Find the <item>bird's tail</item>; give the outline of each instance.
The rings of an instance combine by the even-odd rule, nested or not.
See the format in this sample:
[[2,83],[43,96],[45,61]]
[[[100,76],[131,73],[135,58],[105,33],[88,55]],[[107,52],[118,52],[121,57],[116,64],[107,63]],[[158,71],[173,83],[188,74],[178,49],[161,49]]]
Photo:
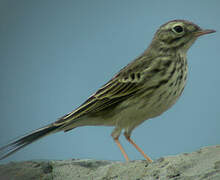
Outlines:
[[20,149],[43,137],[55,132],[59,131],[60,126],[56,126],[52,124],[51,124],[41,128],[40,128],[31,132],[28,134],[15,140],[12,142],[2,147],[0,147],[0,160],[5,158],[14,153]]

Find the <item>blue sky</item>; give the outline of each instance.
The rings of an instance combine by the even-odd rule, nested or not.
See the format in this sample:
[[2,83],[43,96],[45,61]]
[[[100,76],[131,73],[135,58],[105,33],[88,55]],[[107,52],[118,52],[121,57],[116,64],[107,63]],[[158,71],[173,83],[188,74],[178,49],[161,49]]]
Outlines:
[[[170,0],[166,1],[142,0],[136,1],[78,0],[70,1],[46,0],[33,1],[23,0],[19,1],[1,0],[0,5],[0,97],[0,123],[0,145],[3,145],[14,138],[50,123],[77,107],[124,66],[139,55],[146,49],[158,27],[168,21],[175,19],[184,19],[189,20],[205,28],[218,30],[215,34],[206,35],[197,40],[188,53],[189,74],[186,88],[181,98],[171,109],[159,117],[147,121],[135,129],[132,134],[133,140],[154,160],[164,156],[174,155],[180,153],[195,151],[199,148],[205,146],[220,144],[220,113],[219,109],[220,103],[219,99],[220,85],[219,69],[220,65],[220,24],[219,20],[220,14],[220,1],[178,1]],[[37,159],[66,159],[77,158],[84,159],[115,160],[124,161],[123,157],[111,137],[112,127],[81,127],[67,133],[61,132],[47,137],[27,147],[3,161],[4,162]],[[143,158],[121,135],[120,139],[131,160]]]

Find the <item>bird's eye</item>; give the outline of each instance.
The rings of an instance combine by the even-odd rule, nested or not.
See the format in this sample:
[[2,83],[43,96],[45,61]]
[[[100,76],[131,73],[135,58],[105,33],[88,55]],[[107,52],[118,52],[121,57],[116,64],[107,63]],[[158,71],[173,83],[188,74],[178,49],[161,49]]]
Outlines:
[[179,25],[173,27],[173,31],[176,33],[182,33],[183,31],[183,27]]

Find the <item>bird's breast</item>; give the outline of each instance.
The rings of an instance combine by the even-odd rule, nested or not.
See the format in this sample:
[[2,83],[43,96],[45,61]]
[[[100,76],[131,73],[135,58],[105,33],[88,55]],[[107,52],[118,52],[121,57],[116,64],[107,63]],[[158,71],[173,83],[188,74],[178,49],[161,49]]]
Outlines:
[[140,124],[146,120],[160,115],[167,110],[173,105],[174,105],[182,93],[184,89],[187,77],[187,71],[188,71],[186,59],[178,55],[175,62],[174,60],[166,73],[166,75],[158,76],[157,82],[149,87],[147,87],[142,91],[140,96],[132,97],[133,98],[122,103],[122,106],[127,106],[123,110],[119,112],[120,116],[119,121],[122,126],[129,126],[134,127]]

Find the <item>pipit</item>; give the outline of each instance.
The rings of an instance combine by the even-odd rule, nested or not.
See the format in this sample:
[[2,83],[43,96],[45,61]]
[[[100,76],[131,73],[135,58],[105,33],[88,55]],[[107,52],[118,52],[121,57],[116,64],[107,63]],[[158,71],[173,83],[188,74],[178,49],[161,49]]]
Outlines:
[[160,115],[171,107],[177,100],[183,92],[187,77],[187,60],[186,55],[187,51],[199,36],[215,32],[214,30],[206,30],[202,29],[197,25],[191,22],[183,20],[174,20],[166,23],[157,30],[151,43],[144,53],[122,69],[109,81],[99,89],[82,104],[76,109],[60,118],[56,121],[42,128],[37,129],[26,135],[0,148],[0,159],[5,158],[18,150],[35,141],[47,135],[57,132],[62,131],[66,132],[80,126],[96,126],[100,125],[107,126],[113,126],[115,127],[111,135],[127,161],[129,161],[128,156],[118,140],[122,130],[124,130],[124,136],[144,157],[148,161],[153,162],[134,142],[130,137],[132,130],[146,120]]

